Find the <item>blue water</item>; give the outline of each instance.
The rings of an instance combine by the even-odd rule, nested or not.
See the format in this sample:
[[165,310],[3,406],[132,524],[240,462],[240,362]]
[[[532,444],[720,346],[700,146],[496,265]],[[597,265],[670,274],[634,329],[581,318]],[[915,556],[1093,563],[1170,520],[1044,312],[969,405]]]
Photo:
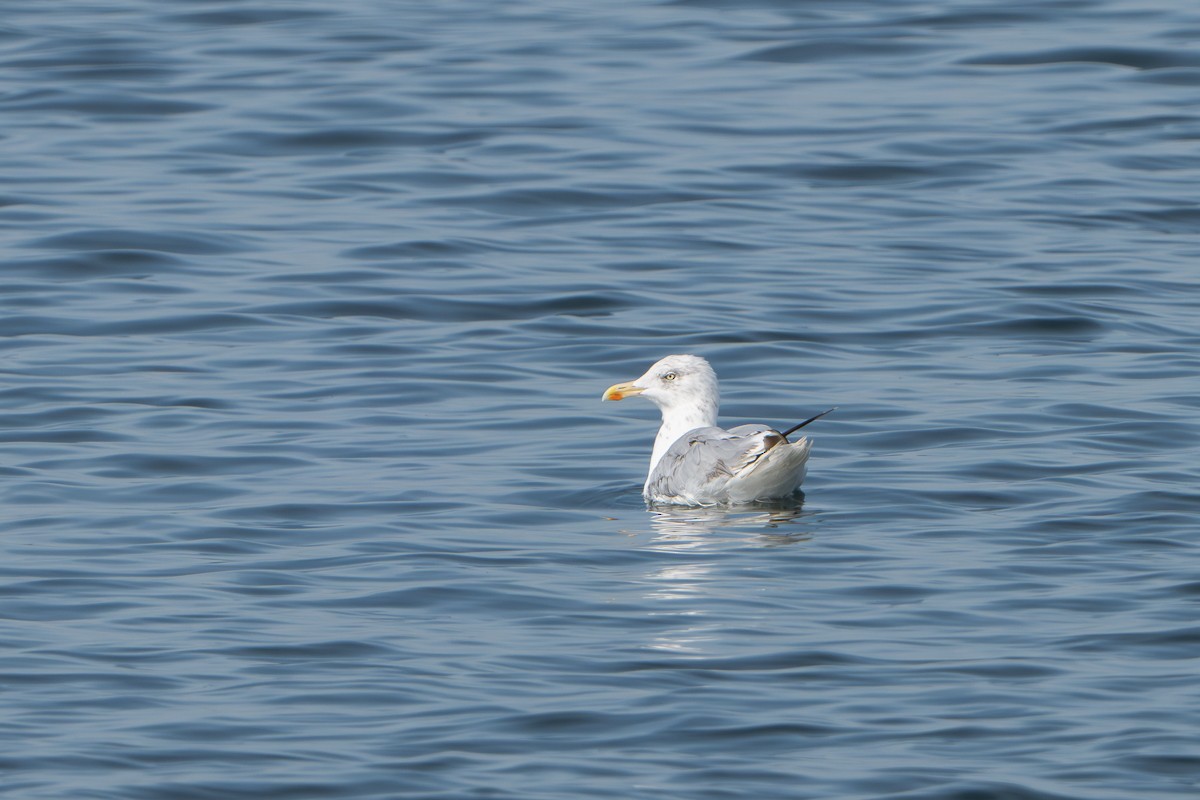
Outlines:
[[[17,798],[148,800],[472,798],[1059,800],[1194,798],[1200,790],[1200,465],[1200,8],[1188,0],[511,2],[70,0],[6,7],[0,31],[0,794]],[[656,513],[639,496],[656,420],[649,403],[600,404],[601,391],[673,351],[706,355],[723,379],[723,421],[789,424],[822,410],[802,506]]]

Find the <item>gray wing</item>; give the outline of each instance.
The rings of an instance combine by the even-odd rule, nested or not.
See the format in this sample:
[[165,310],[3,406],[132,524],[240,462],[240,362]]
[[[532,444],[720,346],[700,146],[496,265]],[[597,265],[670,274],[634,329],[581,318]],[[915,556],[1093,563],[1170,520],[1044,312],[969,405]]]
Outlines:
[[768,426],[751,424],[727,430],[716,427],[699,428],[690,431],[673,443],[655,467],[646,484],[644,495],[649,500],[657,502],[676,502],[688,504],[708,504],[729,502],[726,486],[730,480],[752,466],[771,448],[785,441],[781,434]]

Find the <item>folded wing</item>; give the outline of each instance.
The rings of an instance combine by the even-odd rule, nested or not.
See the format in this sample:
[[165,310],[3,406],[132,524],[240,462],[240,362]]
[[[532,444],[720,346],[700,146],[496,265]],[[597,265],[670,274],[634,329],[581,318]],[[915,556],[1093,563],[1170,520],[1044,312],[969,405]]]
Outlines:
[[729,430],[713,427],[697,428],[680,437],[668,450],[658,463],[646,482],[644,496],[652,502],[704,505],[747,502],[785,497],[793,493],[803,480],[810,444],[806,438],[790,444],[780,432],[764,425],[744,425]]

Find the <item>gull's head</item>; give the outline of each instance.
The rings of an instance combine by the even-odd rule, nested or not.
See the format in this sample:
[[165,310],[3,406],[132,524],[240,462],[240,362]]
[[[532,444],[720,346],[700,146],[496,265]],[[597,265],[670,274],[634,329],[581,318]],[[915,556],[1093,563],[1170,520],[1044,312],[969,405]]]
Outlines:
[[616,384],[608,388],[602,396],[603,400],[619,400],[633,396],[643,396],[665,411],[674,408],[702,406],[707,407],[711,406],[714,414],[720,399],[716,375],[706,360],[695,355],[670,355],[656,362],[640,377],[633,381]]

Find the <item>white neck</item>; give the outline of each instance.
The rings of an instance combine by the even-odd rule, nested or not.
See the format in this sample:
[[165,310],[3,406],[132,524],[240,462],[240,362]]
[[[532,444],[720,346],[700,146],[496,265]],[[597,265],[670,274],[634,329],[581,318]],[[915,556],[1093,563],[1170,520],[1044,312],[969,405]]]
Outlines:
[[718,402],[715,398],[706,402],[695,402],[685,405],[670,407],[662,407],[662,423],[655,440],[648,475],[652,473],[660,460],[674,442],[691,430],[702,427],[716,426],[718,412]]

